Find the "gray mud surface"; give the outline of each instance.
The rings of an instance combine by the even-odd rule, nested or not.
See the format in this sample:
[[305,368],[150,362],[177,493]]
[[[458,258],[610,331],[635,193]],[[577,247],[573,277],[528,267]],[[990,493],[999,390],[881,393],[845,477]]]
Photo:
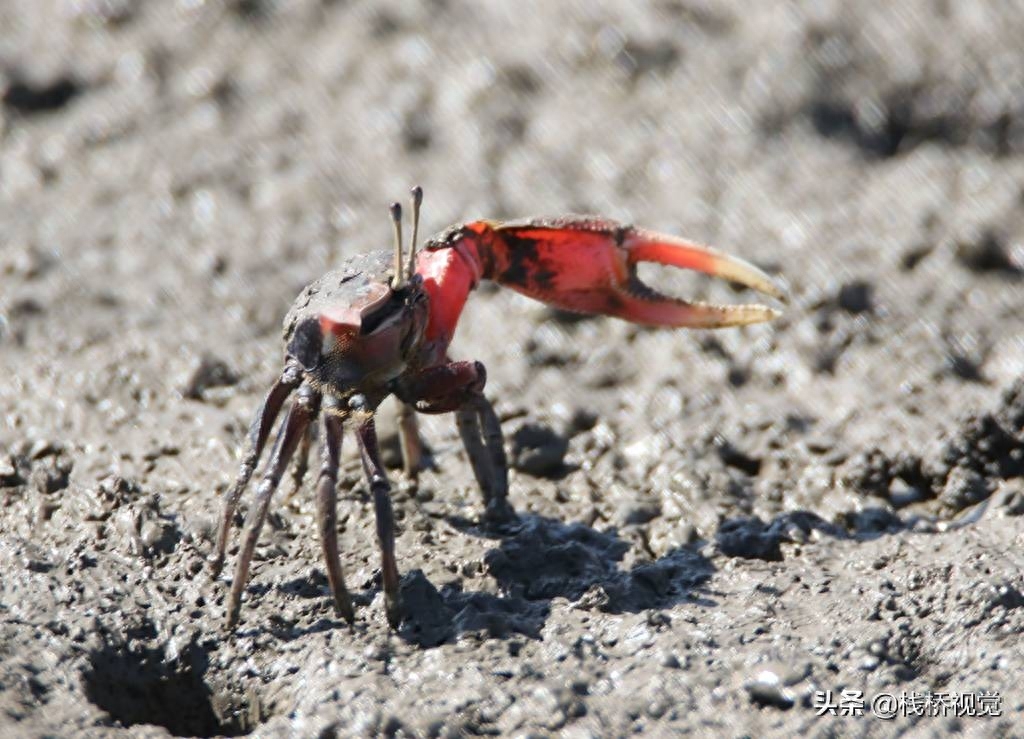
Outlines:
[[[470,735],[661,736],[1022,736],[1024,600],[1024,9],[1016,2],[540,2],[257,0],[52,0],[0,3],[0,736],[459,736]],[[407,621],[397,633],[385,627],[371,500],[347,439],[339,516],[345,572],[358,604],[354,628],[334,618],[316,536],[311,480],[298,492],[283,484],[263,533],[237,634],[222,632],[226,579],[212,581],[206,565],[222,494],[232,480],[248,420],[281,366],[280,321],[300,288],[348,255],[390,244],[385,204],[423,183],[427,234],[464,220],[588,211],[692,237],[749,259],[786,280],[794,300],[774,324],[712,333],[640,329],[616,320],[566,317],[504,290],[474,294],[452,353],[484,362],[514,465],[510,491],[520,520],[500,533],[479,527],[480,497],[450,416],[423,423],[433,462],[417,493],[395,488]],[[1001,693],[1002,717],[817,717],[814,691]],[[749,299],[726,286],[654,272],[644,275],[675,294],[722,300]],[[394,430],[384,440],[396,465]]]

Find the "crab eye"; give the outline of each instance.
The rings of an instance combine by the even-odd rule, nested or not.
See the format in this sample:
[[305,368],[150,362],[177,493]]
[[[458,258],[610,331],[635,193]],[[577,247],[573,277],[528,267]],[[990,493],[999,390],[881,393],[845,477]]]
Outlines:
[[360,333],[363,335],[371,334],[385,324],[392,318],[398,315],[403,305],[402,301],[388,299],[361,311]]
[[309,371],[314,369],[320,360],[323,337],[319,323],[316,319],[307,319],[298,324],[287,347],[288,353],[300,362],[303,368]]

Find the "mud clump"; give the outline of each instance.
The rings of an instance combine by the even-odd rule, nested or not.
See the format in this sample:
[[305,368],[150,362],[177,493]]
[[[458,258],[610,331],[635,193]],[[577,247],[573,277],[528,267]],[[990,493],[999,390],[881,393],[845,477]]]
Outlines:
[[995,411],[972,415],[965,421],[949,440],[938,443],[938,450],[924,459],[922,471],[932,481],[933,489],[946,492],[943,502],[957,510],[980,501],[994,490],[994,485],[987,482],[1024,476],[1024,378],[1017,381],[1004,392]]
[[519,428],[512,436],[512,464],[515,469],[536,477],[555,476],[564,471],[564,459],[568,449],[568,441],[565,437],[549,427],[538,424],[528,423]]
[[237,384],[239,377],[236,372],[232,370],[226,362],[208,354],[195,361],[188,377],[181,387],[181,393],[183,397],[193,400],[203,400],[207,391],[214,388],[227,388]]
[[59,77],[45,83],[38,84],[22,79],[13,79],[7,86],[0,98],[4,107],[13,112],[28,116],[55,112],[66,106],[73,99],[81,93],[83,89],[81,85],[69,77]]
[[1024,380],[1018,380],[1003,392],[995,411],[970,414],[951,435],[935,438],[920,457],[906,452],[890,455],[877,448],[858,453],[844,465],[839,478],[844,485],[862,494],[885,499],[900,507],[916,500],[919,495],[937,500],[947,512],[957,512],[988,499],[1002,481],[1024,476]]
[[421,570],[414,570],[403,578],[401,590],[405,615],[400,632],[403,639],[424,648],[432,648],[467,634],[474,634],[483,639],[506,639],[516,633],[532,638],[539,638],[541,628],[549,610],[546,604],[529,603],[516,596],[500,597],[488,593],[466,592],[455,586],[446,586],[440,591],[427,579]]
[[980,273],[991,272],[1018,277],[1024,274],[1024,255],[1018,250],[1012,250],[1006,237],[990,229],[973,238],[960,240],[956,245],[956,256],[959,262],[969,269]]
[[716,543],[720,551],[726,556],[771,561],[782,561],[783,558],[780,545],[782,540],[779,530],[770,528],[765,522],[758,518],[730,520],[722,524],[716,536]]

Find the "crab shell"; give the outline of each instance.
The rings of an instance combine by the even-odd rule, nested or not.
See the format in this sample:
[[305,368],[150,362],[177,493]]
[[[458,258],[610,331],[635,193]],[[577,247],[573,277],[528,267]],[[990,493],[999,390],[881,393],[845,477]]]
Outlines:
[[350,397],[357,389],[361,392],[386,389],[388,384],[407,370],[416,357],[428,321],[429,301],[418,276],[396,289],[392,289],[392,255],[384,250],[350,257],[339,270],[329,272],[307,286],[298,297],[285,318],[283,332],[288,356],[295,359],[305,371],[307,379],[318,389],[340,398]]

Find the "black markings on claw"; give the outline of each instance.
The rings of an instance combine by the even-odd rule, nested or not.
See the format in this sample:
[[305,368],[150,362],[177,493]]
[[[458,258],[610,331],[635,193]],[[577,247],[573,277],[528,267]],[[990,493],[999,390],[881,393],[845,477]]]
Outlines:
[[623,247],[625,240],[630,231],[632,231],[632,226],[626,225],[618,225],[614,230],[613,237],[617,247]]
[[551,290],[554,286],[554,281],[557,276],[555,271],[545,268],[539,254],[536,241],[529,238],[520,238],[506,233],[503,237],[505,243],[508,247],[509,264],[501,274],[498,281],[507,284],[528,286],[534,286],[543,290]]

